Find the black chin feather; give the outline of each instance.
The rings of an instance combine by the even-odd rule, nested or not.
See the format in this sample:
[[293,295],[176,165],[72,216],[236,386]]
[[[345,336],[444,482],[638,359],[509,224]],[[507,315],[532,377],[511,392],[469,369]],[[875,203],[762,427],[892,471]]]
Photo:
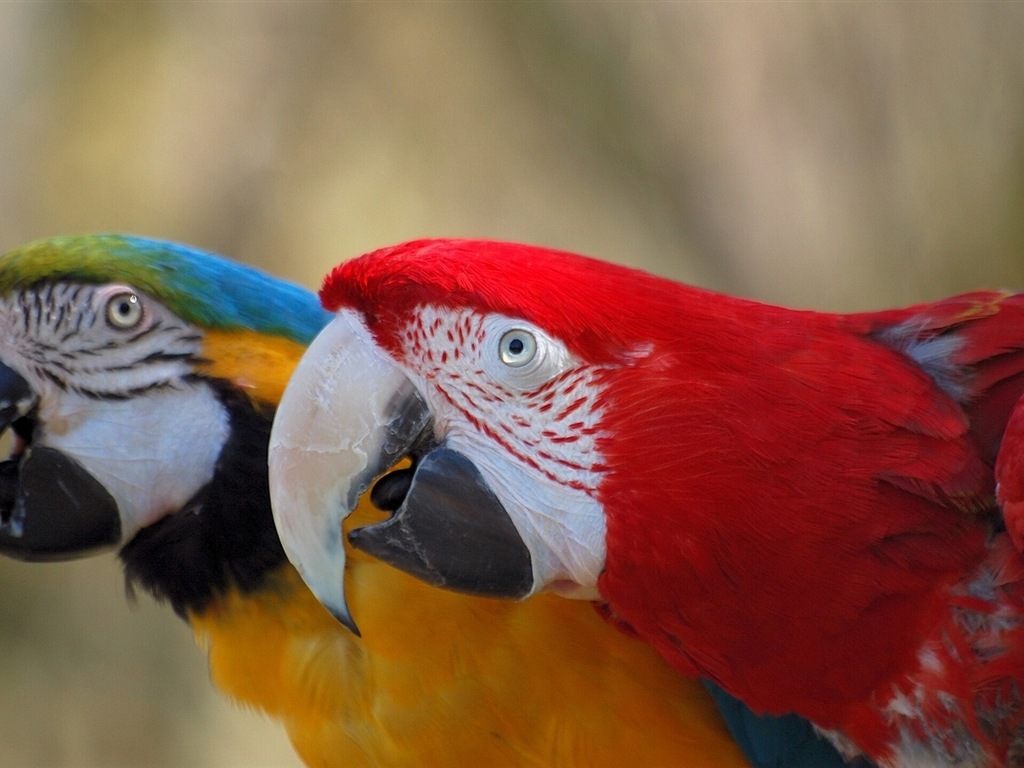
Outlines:
[[260,588],[269,572],[286,559],[274,525],[268,488],[267,451],[273,411],[271,405],[255,404],[225,381],[210,382],[229,414],[230,432],[216,465],[212,480],[181,509],[140,530],[120,552],[130,593],[139,588],[170,604],[178,615],[202,611],[234,586],[245,593]]

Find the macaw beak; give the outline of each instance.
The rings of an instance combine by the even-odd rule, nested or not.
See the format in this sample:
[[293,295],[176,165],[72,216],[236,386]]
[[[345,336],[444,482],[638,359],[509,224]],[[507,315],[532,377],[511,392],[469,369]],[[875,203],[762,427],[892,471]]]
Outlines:
[[359,634],[346,602],[344,584],[345,554],[341,525],[376,478],[407,456],[413,458],[413,467],[384,477],[370,498],[394,514],[384,522],[351,531],[348,538],[354,546],[432,585],[478,594],[522,598],[534,585],[530,554],[504,508],[468,458],[436,441],[429,406],[402,369],[379,347],[358,313],[343,309],[310,345],[288,384],[276,414],[270,440],[269,471],[271,499],[278,532],[286,554],[320,602],[354,633]]
[[12,429],[18,437],[10,458],[0,463],[0,554],[31,561],[63,560],[82,556],[97,549],[116,545],[121,539],[121,522],[116,502],[106,489],[78,462],[53,448],[33,445],[31,439],[34,428],[31,416],[38,399],[23,377],[0,362],[0,433]]

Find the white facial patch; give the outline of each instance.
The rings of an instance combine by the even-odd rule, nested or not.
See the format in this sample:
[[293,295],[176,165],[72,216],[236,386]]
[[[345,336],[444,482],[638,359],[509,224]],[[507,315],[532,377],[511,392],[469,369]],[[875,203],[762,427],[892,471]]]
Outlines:
[[99,402],[76,394],[65,393],[40,427],[34,441],[56,449],[79,461],[108,491],[117,502],[121,517],[123,541],[128,541],[138,530],[183,507],[191,497],[212,479],[213,471],[230,429],[226,411],[208,386],[197,385],[161,389],[129,400]]
[[100,285],[56,281],[0,297],[0,360],[22,376],[39,400],[30,417],[35,426],[29,450],[36,444],[55,448],[83,465],[118,502],[124,541],[165,514],[180,510],[212,477],[215,465],[230,430],[226,409],[206,384],[190,381],[202,341],[202,331],[183,320],[159,302],[126,284]]
[[591,599],[597,598],[596,583],[606,560],[604,512],[595,495],[604,472],[597,446],[600,436],[599,369],[578,359],[562,343],[527,321],[500,315],[421,307],[416,323],[405,331],[407,372],[435,416],[435,437],[470,458],[505,508],[532,555],[535,591],[549,587],[569,596]]

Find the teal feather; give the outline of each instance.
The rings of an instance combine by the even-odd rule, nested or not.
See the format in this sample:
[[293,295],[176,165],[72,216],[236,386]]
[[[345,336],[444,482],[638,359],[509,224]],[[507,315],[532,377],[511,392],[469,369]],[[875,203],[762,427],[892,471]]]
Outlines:
[[741,702],[728,694],[716,685],[705,680],[704,685],[712,694],[734,739],[755,768],[872,768],[871,764],[862,757],[846,762],[831,744],[816,732],[809,722],[795,715],[776,716],[755,714]]

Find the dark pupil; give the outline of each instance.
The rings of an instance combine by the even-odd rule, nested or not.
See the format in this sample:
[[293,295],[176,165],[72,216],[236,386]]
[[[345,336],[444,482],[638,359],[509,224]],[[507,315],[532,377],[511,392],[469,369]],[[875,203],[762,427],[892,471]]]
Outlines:
[[119,313],[123,316],[125,316],[129,314],[131,308],[130,304],[127,300],[123,300],[125,301],[120,302],[118,306]]
[[522,353],[524,349],[524,342],[520,339],[512,339],[509,343],[509,351],[514,355],[518,355]]

